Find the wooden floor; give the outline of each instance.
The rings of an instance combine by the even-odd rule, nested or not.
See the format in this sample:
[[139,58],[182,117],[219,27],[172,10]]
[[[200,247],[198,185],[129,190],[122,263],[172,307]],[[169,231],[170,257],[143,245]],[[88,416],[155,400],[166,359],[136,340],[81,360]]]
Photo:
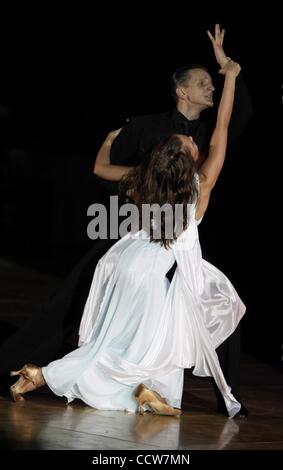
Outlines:
[[0,449],[55,449],[71,449],[138,450],[187,449],[268,450],[283,450],[283,380],[279,372],[266,365],[253,362],[246,362],[243,367],[246,380],[243,387],[243,397],[250,413],[248,419],[229,419],[215,412],[214,395],[209,382],[205,379],[198,379],[187,374],[183,403],[183,414],[180,418],[157,416],[147,413],[142,416],[136,414],[123,412],[104,412],[93,409],[78,401],[66,406],[65,400],[54,396],[46,390],[31,393],[24,402],[13,403],[7,395],[0,398]]
[[[282,373],[272,366],[260,363],[249,357],[243,357],[242,372],[242,398],[250,413],[248,419],[240,420],[230,420],[215,411],[215,399],[213,390],[209,379],[195,378],[190,372],[186,372],[181,418],[158,416],[147,413],[143,416],[124,412],[103,412],[90,408],[77,400],[67,407],[65,399],[56,397],[46,389],[29,394],[24,402],[13,403],[9,396],[0,396],[0,449],[63,450],[74,449],[89,450],[101,449],[108,450],[194,450],[213,449],[242,450],[248,449],[257,450],[283,450],[283,380]],[[14,324],[21,324],[21,316],[27,316],[30,302],[35,300],[31,292],[36,291],[36,302],[43,300],[48,291],[48,287],[55,287],[56,279],[41,276],[31,270],[22,271],[19,267],[3,262],[0,266],[0,278],[6,279],[2,286],[4,293],[2,300],[2,320],[11,319],[10,312],[14,312]],[[24,289],[17,288],[17,284],[22,282],[24,276]],[[41,292],[36,286],[41,286]]]

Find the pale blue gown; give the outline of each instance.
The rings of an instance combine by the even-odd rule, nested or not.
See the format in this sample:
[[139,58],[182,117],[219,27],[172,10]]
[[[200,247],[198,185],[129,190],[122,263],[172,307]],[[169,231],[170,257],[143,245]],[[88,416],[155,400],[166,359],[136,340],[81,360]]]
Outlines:
[[[79,398],[92,407],[102,410],[119,410],[136,411],[137,405],[134,396],[135,388],[141,383],[158,392],[174,407],[181,407],[184,368],[193,368],[193,374],[200,376],[213,376],[223,396],[229,416],[233,417],[240,410],[240,405],[233,395],[222,373],[215,349],[234,331],[245,311],[245,307],[231,283],[223,273],[202,258],[198,234],[198,223],[195,219],[195,205],[190,205],[189,226],[169,249],[150,241],[146,231],[126,235],[109,250],[98,263],[84,310],[80,327],[80,340],[78,349],[43,368],[43,375],[49,387],[55,394],[66,397],[70,401]],[[177,266],[172,282],[167,281],[166,274],[176,260]]]

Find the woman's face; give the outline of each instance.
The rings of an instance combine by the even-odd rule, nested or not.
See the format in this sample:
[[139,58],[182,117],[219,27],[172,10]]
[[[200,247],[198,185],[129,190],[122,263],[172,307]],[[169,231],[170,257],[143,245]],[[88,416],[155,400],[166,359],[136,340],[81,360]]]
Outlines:
[[199,152],[197,144],[194,142],[193,137],[189,136],[180,135],[180,137],[184,147],[189,151],[192,157],[195,161],[197,160],[199,156]]

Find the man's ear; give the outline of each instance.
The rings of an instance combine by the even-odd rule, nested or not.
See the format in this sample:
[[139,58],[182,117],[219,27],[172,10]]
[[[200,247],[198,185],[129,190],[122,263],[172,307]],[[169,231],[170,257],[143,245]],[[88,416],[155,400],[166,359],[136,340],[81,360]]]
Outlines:
[[186,97],[187,96],[185,92],[182,88],[178,87],[177,86],[176,93],[176,94],[179,99],[183,99],[183,101]]

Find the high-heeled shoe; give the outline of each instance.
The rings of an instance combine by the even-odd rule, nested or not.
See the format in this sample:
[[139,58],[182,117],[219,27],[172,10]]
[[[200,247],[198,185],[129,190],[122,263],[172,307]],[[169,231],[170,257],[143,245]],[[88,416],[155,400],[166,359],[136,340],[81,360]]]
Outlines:
[[14,401],[20,401],[24,400],[23,394],[36,389],[46,384],[40,367],[32,364],[27,364],[17,371],[11,371],[10,374],[11,376],[15,376],[19,375],[20,377],[14,385],[10,387],[10,392],[12,397]]
[[179,417],[182,413],[180,409],[172,408],[161,395],[157,392],[151,390],[143,384],[140,384],[137,388],[135,393],[135,397],[138,403],[138,413],[143,414],[145,410],[145,406],[148,406],[151,411],[156,414],[161,415],[165,415]]

